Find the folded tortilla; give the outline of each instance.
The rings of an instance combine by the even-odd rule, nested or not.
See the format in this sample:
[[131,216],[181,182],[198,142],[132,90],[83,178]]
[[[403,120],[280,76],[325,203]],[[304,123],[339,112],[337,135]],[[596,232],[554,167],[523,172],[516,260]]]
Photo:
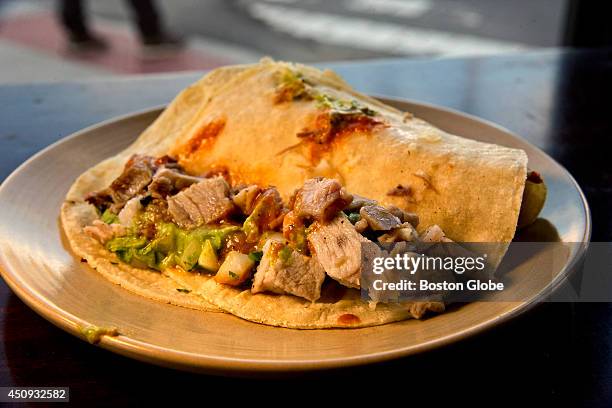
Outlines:
[[[444,306],[435,302],[370,306],[360,299],[358,290],[324,288],[322,299],[314,303],[289,295],[253,294],[246,290],[216,283],[209,275],[187,272],[173,268],[161,274],[116,264],[114,256],[81,230],[95,216],[94,208],[83,201],[85,194],[104,188],[121,173],[124,164],[133,153],[157,156],[168,154],[176,157],[189,174],[203,174],[216,171],[228,172],[233,184],[246,183],[276,186],[285,201],[309,178],[321,176],[337,179],[352,193],[373,199],[384,205],[394,205],[420,216],[419,230],[438,224],[452,240],[464,242],[510,242],[515,233],[527,171],[527,158],[524,151],[470,140],[449,134],[421,120],[353,90],[333,72],[266,59],[257,64],[221,68],[213,71],[178,95],[157,120],[125,151],[85,172],[73,185],[62,208],[63,226],[73,250],[112,281],[146,297],[206,310],[219,309],[251,321],[293,328],[361,327],[418,317],[428,310],[442,311]],[[320,101],[309,98],[279,100],[279,90],[287,73],[298,76],[310,88],[335,100],[352,101],[375,111],[383,126],[356,128],[321,143],[303,136],[320,126]],[[176,288],[185,288],[192,292],[178,300]],[[404,194],[393,193],[400,185]]]

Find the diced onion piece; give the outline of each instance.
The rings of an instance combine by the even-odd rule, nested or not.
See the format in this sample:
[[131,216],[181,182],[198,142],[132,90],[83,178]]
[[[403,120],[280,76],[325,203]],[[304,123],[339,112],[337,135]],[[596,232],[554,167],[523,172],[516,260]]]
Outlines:
[[283,235],[282,233],[273,231],[275,232],[267,232],[263,234],[255,248],[259,249],[257,250],[262,250],[265,244],[269,241],[279,242],[285,244],[287,243],[287,241]]
[[239,285],[249,278],[254,265],[254,262],[250,259],[248,255],[236,251],[232,251],[227,254],[226,258],[214,278],[216,282],[224,284],[236,286]]

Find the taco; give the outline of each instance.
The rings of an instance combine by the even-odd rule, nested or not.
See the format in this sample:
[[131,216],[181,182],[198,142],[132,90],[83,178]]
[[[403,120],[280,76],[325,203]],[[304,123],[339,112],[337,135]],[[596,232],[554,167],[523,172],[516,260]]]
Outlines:
[[[128,149],[86,171],[72,186],[61,209],[62,226],[74,252],[109,279],[142,296],[201,310],[221,310],[254,322],[292,328],[363,327],[423,316],[427,312],[444,312],[443,302],[367,303],[360,298],[361,244],[368,241],[473,242],[511,242],[517,226],[527,179],[542,182],[536,173],[527,172],[527,157],[523,150],[482,143],[449,134],[426,122],[354,91],[333,72],[267,59],[257,64],[216,69],[182,92]],[[529,198],[530,208],[520,222],[526,225],[536,217],[545,197]]]

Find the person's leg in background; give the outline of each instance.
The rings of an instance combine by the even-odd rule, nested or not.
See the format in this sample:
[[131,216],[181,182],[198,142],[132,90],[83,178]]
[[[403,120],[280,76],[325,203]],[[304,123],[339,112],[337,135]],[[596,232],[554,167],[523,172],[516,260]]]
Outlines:
[[79,49],[95,49],[100,50],[106,48],[106,43],[100,38],[94,35],[89,29],[87,22],[87,18],[82,0],[60,0],[59,5],[59,16],[62,24],[67,33],[70,44]]
[[140,33],[142,43],[146,46],[167,46],[180,47],[183,43],[181,39],[167,32],[163,27],[159,13],[155,5],[153,0],[126,0],[132,10],[134,18]]

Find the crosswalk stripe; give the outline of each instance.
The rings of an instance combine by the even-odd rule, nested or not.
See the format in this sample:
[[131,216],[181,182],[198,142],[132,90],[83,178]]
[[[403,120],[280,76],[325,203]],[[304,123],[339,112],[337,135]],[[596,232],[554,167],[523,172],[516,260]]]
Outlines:
[[352,11],[376,13],[408,18],[417,18],[428,12],[432,7],[432,0],[413,0],[409,1],[399,0],[345,0],[344,4],[347,9]]
[[249,2],[246,6],[252,16],[266,23],[272,27],[300,38],[307,38],[324,43],[349,46],[357,48],[402,55],[476,55],[514,52],[531,48],[525,44],[481,38],[476,36],[403,26],[399,24],[369,20],[364,18],[342,16],[311,11],[267,3],[255,3]]

